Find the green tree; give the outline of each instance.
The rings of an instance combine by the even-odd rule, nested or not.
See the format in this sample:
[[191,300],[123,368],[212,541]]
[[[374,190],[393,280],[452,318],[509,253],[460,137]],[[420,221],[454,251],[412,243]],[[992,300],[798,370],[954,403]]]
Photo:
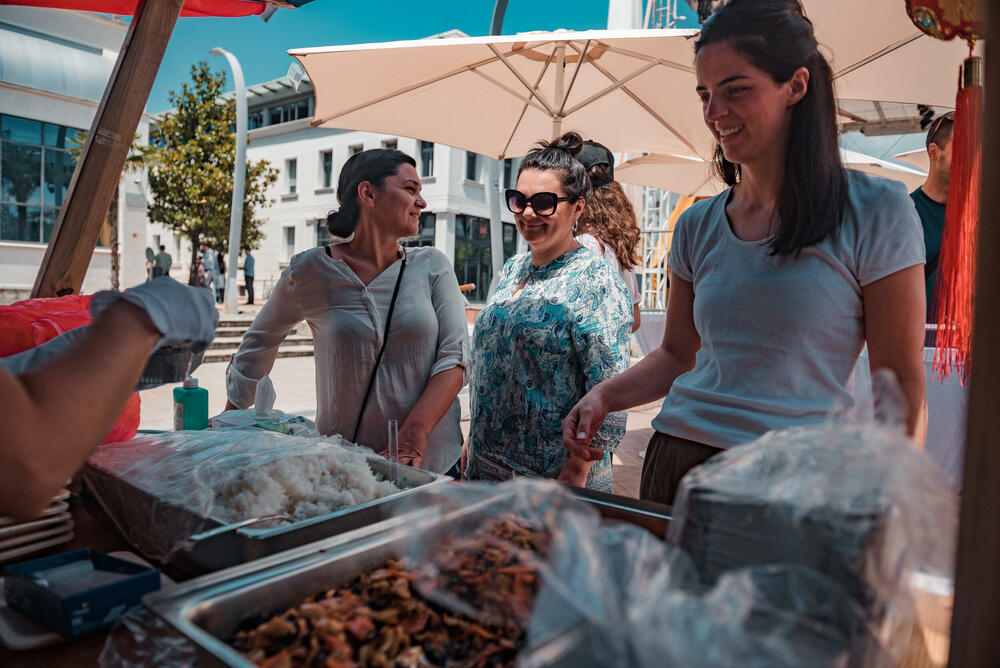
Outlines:
[[[170,91],[169,98],[174,108],[160,123],[153,142],[157,146],[155,162],[149,170],[149,184],[153,199],[148,211],[149,220],[167,225],[190,240],[192,249],[191,266],[202,242],[215,251],[228,252],[229,231],[235,154],[235,101],[221,98],[226,79],[225,73],[216,73],[203,61],[191,67],[191,83],[181,83],[180,92]],[[257,249],[263,236],[261,229],[263,221],[255,215],[257,210],[271,203],[266,196],[267,188],[277,180],[278,172],[264,160],[247,163],[241,242],[241,250]]]
[[[115,188],[112,199],[106,217],[108,226],[111,258],[111,288],[117,290],[120,286],[120,262],[118,224],[120,193],[120,183]],[[129,150],[123,170],[123,174],[136,174],[152,164],[155,158],[155,153],[151,146],[143,146],[140,135],[135,135]],[[80,131],[68,140],[68,151],[75,161],[78,161],[89,132]]]

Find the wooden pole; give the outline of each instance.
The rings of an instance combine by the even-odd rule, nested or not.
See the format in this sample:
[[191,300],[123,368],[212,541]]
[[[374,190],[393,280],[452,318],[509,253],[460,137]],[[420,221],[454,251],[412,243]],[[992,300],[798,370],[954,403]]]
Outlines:
[[79,292],[95,248],[100,228],[114,193],[166,47],[184,0],[140,0],[72,178],[32,291],[31,297],[53,297]]
[[[1000,666],[1000,633],[996,627],[1000,616],[1000,518],[993,512],[1000,512],[1000,356],[1000,264],[994,256],[1000,251],[1000,131],[1000,49],[987,40],[986,45],[982,191],[978,246],[974,325],[963,486],[961,501],[954,610],[952,621],[949,664],[953,668]],[[1000,36],[1000,8],[985,1],[982,6],[987,12],[987,36]]]

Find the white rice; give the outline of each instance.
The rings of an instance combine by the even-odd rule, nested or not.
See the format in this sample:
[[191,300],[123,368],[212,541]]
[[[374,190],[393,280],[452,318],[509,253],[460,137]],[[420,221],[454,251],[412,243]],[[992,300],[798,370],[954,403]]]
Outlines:
[[314,453],[288,456],[242,470],[216,489],[215,504],[212,515],[229,522],[273,514],[284,514],[298,521],[367,502],[400,491],[392,482],[376,478],[363,455],[342,450],[335,453]]

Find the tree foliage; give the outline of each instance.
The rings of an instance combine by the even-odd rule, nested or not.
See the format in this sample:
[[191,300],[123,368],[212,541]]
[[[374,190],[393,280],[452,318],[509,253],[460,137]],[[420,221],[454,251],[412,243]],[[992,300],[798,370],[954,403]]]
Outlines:
[[[152,192],[152,202],[148,209],[149,220],[164,224],[191,240],[193,255],[202,243],[217,251],[228,252],[229,233],[235,153],[235,100],[221,98],[226,79],[225,73],[216,73],[203,61],[191,67],[191,83],[182,83],[179,92],[171,91],[168,98],[175,108],[161,121],[153,140],[157,148],[156,157],[149,171],[149,185]],[[241,242],[241,250],[257,249],[263,236],[261,229],[263,220],[255,215],[259,209],[272,203],[266,196],[268,186],[275,182],[278,174],[266,160],[247,163]]]

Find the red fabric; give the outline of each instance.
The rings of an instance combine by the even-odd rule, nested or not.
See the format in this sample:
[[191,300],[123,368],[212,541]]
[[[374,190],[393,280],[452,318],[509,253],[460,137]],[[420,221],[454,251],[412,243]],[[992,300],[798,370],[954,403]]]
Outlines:
[[944,233],[940,254],[939,277],[935,294],[936,308],[934,316],[937,327],[934,368],[941,380],[947,378],[953,367],[961,373],[963,385],[967,379],[972,343],[977,240],[978,236],[981,169],[981,134],[983,107],[983,88],[979,86],[967,86],[958,93],[954,123],[951,173]]
[[[237,17],[261,14],[267,7],[267,3],[247,0],[185,0],[180,16],[185,17]],[[87,11],[126,15],[134,15],[139,0],[0,0],[0,4],[6,4]]]
[[[90,323],[92,319],[89,310],[90,296],[69,295],[64,297],[26,300],[7,306],[0,306],[0,357],[6,357],[39,345],[64,332]],[[129,398],[122,412],[103,443],[129,440],[135,436],[140,423],[140,399],[138,393],[133,393]]]

